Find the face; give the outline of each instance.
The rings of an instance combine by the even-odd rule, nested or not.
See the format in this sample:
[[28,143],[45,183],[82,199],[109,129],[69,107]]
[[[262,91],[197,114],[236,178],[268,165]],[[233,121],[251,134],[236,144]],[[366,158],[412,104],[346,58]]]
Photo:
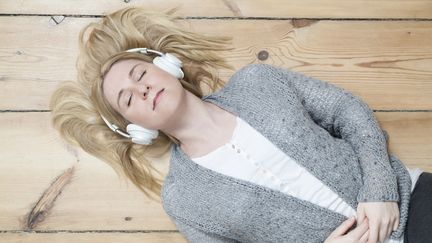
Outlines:
[[[110,69],[105,76],[103,83],[103,89],[104,95],[111,106],[125,118],[131,122],[149,129],[159,130],[165,126],[174,115],[182,98],[184,97],[185,91],[180,82],[177,78],[152,63],[134,59],[129,59],[116,62]],[[153,102],[158,92],[163,89],[156,100],[156,104],[153,111]]]

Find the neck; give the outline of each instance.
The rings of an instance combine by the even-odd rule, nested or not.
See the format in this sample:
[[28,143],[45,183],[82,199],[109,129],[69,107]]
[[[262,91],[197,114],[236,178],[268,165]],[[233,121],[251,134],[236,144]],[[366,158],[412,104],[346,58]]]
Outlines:
[[174,137],[180,141],[180,147],[185,151],[191,151],[198,146],[211,143],[220,133],[221,125],[219,117],[220,111],[216,109],[214,105],[203,101],[185,89],[186,94],[176,113],[177,115],[173,117],[173,120],[166,129],[160,129],[164,132]]

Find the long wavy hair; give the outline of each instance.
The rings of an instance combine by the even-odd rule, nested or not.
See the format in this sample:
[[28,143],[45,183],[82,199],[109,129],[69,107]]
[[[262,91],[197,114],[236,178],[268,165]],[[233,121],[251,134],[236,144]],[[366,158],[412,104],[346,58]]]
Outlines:
[[[102,90],[103,77],[110,69],[113,64],[123,59],[138,59],[151,63],[153,57],[145,54],[125,52],[129,48],[145,47],[163,52],[174,53],[183,63],[183,69],[185,76],[180,80],[182,87],[201,99],[204,95],[201,83],[207,85],[212,93],[224,85],[218,74],[218,68],[235,69],[221,56],[216,51],[232,50],[231,43],[233,37],[226,37],[208,36],[188,30],[177,21],[185,18],[176,14],[177,6],[165,12],[152,11],[139,7],[126,7],[105,16],[100,21],[88,24],[79,32],[79,53],[76,66],[78,72],[77,81],[66,81],[59,84],[50,99],[51,121],[53,126],[67,143],[79,147],[110,165],[121,179],[129,178],[149,199],[157,200],[150,193],[156,194],[160,200],[160,192],[163,182],[162,173],[152,166],[151,158],[157,158],[168,152],[172,143],[180,144],[177,139],[160,131],[158,136],[151,145],[144,145],[134,144],[131,140],[111,131],[101,118],[101,114],[124,131],[129,122],[111,107],[103,95]],[[157,178],[156,173],[162,177]]]

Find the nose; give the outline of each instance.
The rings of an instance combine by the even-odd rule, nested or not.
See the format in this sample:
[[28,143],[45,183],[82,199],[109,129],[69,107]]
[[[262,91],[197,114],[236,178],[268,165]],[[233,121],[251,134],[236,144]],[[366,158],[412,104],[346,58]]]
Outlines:
[[135,85],[134,90],[137,96],[142,98],[147,99],[149,98],[149,95],[151,87],[149,85],[141,84],[136,84],[136,87]]

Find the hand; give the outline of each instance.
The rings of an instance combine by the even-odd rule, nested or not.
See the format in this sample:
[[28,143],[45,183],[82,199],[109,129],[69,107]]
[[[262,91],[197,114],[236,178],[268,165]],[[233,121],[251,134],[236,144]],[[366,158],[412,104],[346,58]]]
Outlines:
[[369,236],[368,243],[377,243],[377,241],[382,242],[390,235],[393,230],[396,230],[399,224],[399,211],[398,207],[397,202],[359,202],[357,209],[357,219],[360,225],[366,216],[369,221],[369,229],[370,231]]
[[362,243],[366,243],[369,235],[369,230],[368,219],[363,220],[362,224],[357,224],[357,227],[352,230],[345,235],[345,233],[353,224],[356,221],[354,217],[352,217],[343,222],[339,227],[334,230],[324,242],[325,243],[351,243],[355,242]]

